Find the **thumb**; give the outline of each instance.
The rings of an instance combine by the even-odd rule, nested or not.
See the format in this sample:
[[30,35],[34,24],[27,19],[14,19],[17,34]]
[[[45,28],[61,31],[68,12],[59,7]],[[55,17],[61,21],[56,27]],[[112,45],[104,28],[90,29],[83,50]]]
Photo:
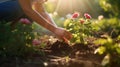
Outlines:
[[67,38],[63,37],[64,42],[68,44],[69,42],[69,40]]

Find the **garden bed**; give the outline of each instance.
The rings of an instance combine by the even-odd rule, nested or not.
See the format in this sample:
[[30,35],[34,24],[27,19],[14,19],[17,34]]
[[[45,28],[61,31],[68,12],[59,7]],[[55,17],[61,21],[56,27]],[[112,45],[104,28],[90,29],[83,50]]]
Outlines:
[[23,60],[19,58],[5,58],[2,60],[1,60],[2,62],[0,67],[63,67],[61,66],[66,67],[101,67],[101,62],[103,58],[104,57],[96,54],[94,54],[94,50],[99,46],[95,46],[94,44],[83,45],[85,44],[76,44],[70,45],[63,42],[57,40],[57,41],[52,44],[51,44],[48,42],[46,46],[43,48],[38,49],[41,51],[41,54],[33,53],[35,54],[28,54],[26,57],[26,58],[29,57],[29,59]]
[[[68,27],[68,29],[74,27],[71,32],[73,33],[73,37],[70,42],[75,44],[68,44],[52,36],[40,35],[36,29],[34,29],[34,25],[37,29],[36,24],[31,25],[33,24],[25,25],[27,24],[18,23],[15,27],[15,29],[11,28],[10,23],[2,23],[0,24],[1,28],[0,31],[2,32],[0,35],[0,59],[0,67],[63,67],[102,67],[101,64],[102,62],[104,66],[111,67],[120,67],[120,61],[119,63],[120,57],[120,46],[119,24],[117,24],[117,20],[116,18],[112,18],[111,21],[114,20],[118,26],[115,26],[111,24],[113,22],[110,22],[108,23],[112,25],[107,26],[105,22],[106,22],[104,19],[102,23],[105,23],[105,24],[97,25],[102,29],[98,31],[92,30],[92,31],[88,28],[97,26],[95,22],[95,25],[88,25],[87,23],[87,27],[86,29],[86,24],[84,25],[80,23],[80,29],[78,28],[75,27],[77,26]],[[74,21],[73,24],[79,25],[78,24],[79,22]],[[112,28],[112,26],[116,27],[108,31],[109,28]],[[74,20],[69,20],[72,21]],[[116,32],[115,30],[116,28]],[[107,56],[107,60],[106,58]]]

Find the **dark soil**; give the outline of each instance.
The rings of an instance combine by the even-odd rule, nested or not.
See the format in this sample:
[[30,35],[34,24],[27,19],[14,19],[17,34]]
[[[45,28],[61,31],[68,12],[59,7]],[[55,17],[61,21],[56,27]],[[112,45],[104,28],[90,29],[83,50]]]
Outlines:
[[36,54],[33,54],[31,58],[32,59],[24,60],[25,61],[21,60],[20,62],[20,60],[16,58],[15,59],[3,60],[5,61],[1,64],[0,64],[1,66],[0,67],[103,67],[100,64],[102,60],[103,56],[102,56],[95,54],[94,55],[94,50],[98,47],[92,44],[85,45],[83,44],[77,44],[71,45],[71,46],[63,42],[58,41],[54,42],[56,43],[50,44],[43,49],[41,49],[43,52],[44,53],[40,55]]
[[[62,67],[60,66],[67,67],[102,67],[100,64],[103,58],[104,57],[96,54],[94,54],[94,50],[99,46],[96,46],[92,44],[85,45],[83,44],[75,44],[71,46],[63,42],[60,42],[58,41],[56,42],[51,46],[50,51],[51,49],[51,54],[54,55],[53,59],[55,60],[51,62],[54,62],[55,64],[53,65],[57,65],[54,67]],[[55,55],[56,56],[60,57],[58,58],[56,57],[55,59]],[[51,60],[49,61],[50,63],[51,61]]]

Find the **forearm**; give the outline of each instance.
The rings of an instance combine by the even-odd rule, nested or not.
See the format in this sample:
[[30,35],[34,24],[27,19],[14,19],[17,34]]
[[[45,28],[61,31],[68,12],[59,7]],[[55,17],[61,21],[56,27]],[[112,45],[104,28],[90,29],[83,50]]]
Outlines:
[[48,21],[50,22],[48,23],[51,23],[55,26],[57,26],[54,21],[44,9],[43,5],[38,2],[34,2],[32,5],[33,9],[46,19]]
[[28,16],[39,24],[52,32],[54,32],[56,28],[57,27],[53,25],[55,24],[48,23],[50,22],[47,20],[42,16],[36,12],[32,10],[28,10],[30,11],[25,11],[25,12]]
[[31,4],[31,0],[19,0],[19,2],[21,6],[21,7],[27,16],[31,18],[31,19],[35,21],[39,24],[45,28],[49,30],[55,34],[60,38],[62,39],[65,38],[70,39],[71,38],[71,34],[67,31],[58,27],[57,27],[53,24],[51,23],[47,20],[40,14],[32,9]]
[[52,24],[48,22],[50,21],[48,21],[42,16],[33,10],[31,6],[31,1],[29,0],[19,0],[19,2],[23,10],[27,16],[31,18],[31,19],[35,21],[39,24],[52,32],[55,32],[56,28],[57,27]]
[[51,18],[47,12],[43,12],[45,13],[40,13],[45,19],[49,21],[50,24],[51,22],[54,26],[58,27],[57,26],[54,21],[53,18]]

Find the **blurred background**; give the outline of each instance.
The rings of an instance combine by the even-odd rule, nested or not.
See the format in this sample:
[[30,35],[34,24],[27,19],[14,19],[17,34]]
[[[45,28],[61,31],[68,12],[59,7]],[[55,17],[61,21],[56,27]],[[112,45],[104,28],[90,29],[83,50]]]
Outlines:
[[113,0],[115,1],[111,0],[68,0],[70,1],[66,0],[49,0],[45,3],[45,7],[46,9],[49,13],[52,18],[53,16],[53,18],[58,25],[61,26],[62,26],[62,24],[65,19],[71,17],[69,16],[75,12],[79,12],[81,17],[82,17],[84,13],[88,13],[93,17],[91,18],[98,19],[98,16],[102,15],[106,18],[108,18],[114,15],[115,16],[119,16],[120,10],[119,6],[120,6],[119,4],[120,2],[119,0]]
[[[71,17],[74,12],[79,12],[80,16],[79,18],[84,18],[84,13],[87,13],[91,15],[92,17],[91,22],[92,20],[92,22],[89,28],[86,28],[87,32],[88,32],[90,27],[95,29],[92,32],[93,36],[99,39],[100,37],[104,38],[103,42],[105,42],[105,45],[108,44],[106,45],[108,46],[103,46],[103,48],[110,48],[107,50],[106,51],[101,48],[101,52],[106,52],[112,55],[115,59],[115,62],[118,62],[119,65],[120,63],[120,0],[47,0],[49,1],[45,2],[44,6],[46,10],[53,19],[58,26],[61,27],[65,28],[64,23],[65,25],[66,19],[67,21]],[[26,24],[19,22],[14,26],[10,26],[11,24],[11,22],[4,22],[0,21],[0,60],[0,64],[2,64],[5,62],[11,62],[11,60],[17,65],[18,59],[18,57],[25,59],[31,58],[33,56],[31,55],[37,54],[44,55],[43,50],[42,52],[40,48],[45,46],[49,41],[47,40],[54,41],[53,38],[51,40],[49,36],[43,36],[47,34],[52,35],[54,34],[34,22],[31,24]],[[110,39],[107,40],[107,36],[111,37],[114,41]],[[91,35],[91,31],[89,35],[88,33],[88,36]],[[84,29],[81,25],[81,29]],[[72,27],[78,27],[76,26],[72,25],[74,26]],[[79,37],[81,36],[77,36],[75,37]],[[92,38],[91,40],[88,40],[91,42]],[[120,66],[116,66],[116,67],[120,67]],[[69,21],[66,22],[70,23]],[[111,40],[112,41],[112,45],[111,42]],[[117,58],[118,61],[117,61],[116,61]],[[30,62],[32,62],[31,59]],[[113,56],[118,56],[116,57]],[[6,66],[1,66],[4,67]],[[102,42],[101,40],[100,42]],[[116,45],[117,43],[117,47]],[[14,58],[14,62],[13,60]],[[12,65],[11,67],[13,67]],[[17,67],[19,66],[15,66]]]

